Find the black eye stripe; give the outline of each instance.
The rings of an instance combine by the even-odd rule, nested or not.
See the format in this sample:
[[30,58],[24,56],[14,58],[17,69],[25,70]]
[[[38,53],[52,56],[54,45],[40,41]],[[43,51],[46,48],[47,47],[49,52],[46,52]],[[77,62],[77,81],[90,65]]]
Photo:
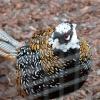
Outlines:
[[53,40],[54,39],[59,38],[63,36],[58,32],[54,32]]
[[[73,34],[73,27],[72,23],[69,23],[70,27],[70,30],[69,30],[65,33],[62,34],[58,32],[54,31],[53,40],[58,39],[61,44],[70,42],[71,39]],[[70,36],[69,39],[70,40],[66,40],[66,38],[69,36]]]

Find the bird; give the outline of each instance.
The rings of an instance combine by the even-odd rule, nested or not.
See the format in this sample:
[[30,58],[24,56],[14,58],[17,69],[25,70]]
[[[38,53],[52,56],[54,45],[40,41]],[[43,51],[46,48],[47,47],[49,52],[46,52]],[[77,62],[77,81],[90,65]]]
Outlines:
[[18,42],[18,41],[14,39],[5,32],[1,30],[0,31],[0,55],[3,56],[10,58],[15,57],[16,59],[16,82],[20,96],[31,96],[34,98],[44,97],[53,98],[57,97],[60,95],[67,94],[74,91],[78,89],[84,84],[91,69],[91,64],[92,58],[91,53],[91,49],[88,43],[85,39],[82,38],[77,36],[76,28],[77,26],[76,24],[69,21],[66,21],[59,24],[54,28],[48,28],[47,30],[38,32],[39,33],[33,34],[33,35],[28,41],[22,42]]

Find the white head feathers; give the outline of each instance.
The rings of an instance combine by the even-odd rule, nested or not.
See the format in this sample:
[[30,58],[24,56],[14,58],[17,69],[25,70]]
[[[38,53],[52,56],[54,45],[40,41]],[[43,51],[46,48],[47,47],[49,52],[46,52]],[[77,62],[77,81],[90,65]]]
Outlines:
[[[77,39],[76,28],[76,24],[72,23],[72,24],[65,22],[64,22],[60,24],[55,28],[55,30],[52,34],[52,35],[49,39],[49,44],[52,45],[53,50],[54,49],[58,49],[64,51],[62,52],[66,52],[71,48],[72,49],[76,49],[74,48],[79,49],[80,48],[79,41],[78,37]],[[72,31],[73,33],[71,38],[69,42],[67,43],[65,43],[61,44],[58,38],[54,39],[54,33],[55,35],[57,31],[60,35],[64,35],[62,34],[69,32],[67,31],[71,30],[71,24],[72,26]],[[70,35],[69,35],[67,39],[69,39]]]

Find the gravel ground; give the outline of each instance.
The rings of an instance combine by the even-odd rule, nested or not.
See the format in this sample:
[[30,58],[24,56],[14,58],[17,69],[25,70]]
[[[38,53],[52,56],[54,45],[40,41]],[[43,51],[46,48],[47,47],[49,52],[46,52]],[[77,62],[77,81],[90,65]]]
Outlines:
[[[91,71],[87,80],[81,89],[60,98],[54,99],[55,100],[100,100],[100,0],[0,0],[0,28],[4,30],[9,34],[18,40],[21,41],[31,37],[33,33],[41,29],[45,29],[51,26],[53,27],[62,21],[66,20],[71,20],[76,23],[78,24],[77,31],[78,35],[79,35],[85,38],[89,43],[92,49],[93,59],[92,71]],[[5,59],[2,57],[0,57],[0,100],[26,100],[26,99],[19,96],[15,87],[15,72],[14,68],[15,66],[15,62],[9,61]]]

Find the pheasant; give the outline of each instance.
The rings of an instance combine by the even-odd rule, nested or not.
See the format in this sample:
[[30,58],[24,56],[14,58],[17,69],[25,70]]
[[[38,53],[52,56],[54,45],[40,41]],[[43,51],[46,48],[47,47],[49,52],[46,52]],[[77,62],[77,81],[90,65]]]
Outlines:
[[39,32],[35,34],[27,41],[23,43],[19,42],[11,37],[5,32],[4,31],[0,31],[0,54],[1,56],[10,57],[15,57],[16,59],[16,82],[20,96],[31,96],[34,98],[44,98],[42,97],[54,98],[58,96],[72,92],[81,87],[86,80],[89,72],[91,68],[91,53],[90,48],[88,44],[84,39],[77,37],[76,30],[76,24],[69,22],[62,22],[62,23],[58,25],[53,29],[51,29],[51,28],[44,32]]

